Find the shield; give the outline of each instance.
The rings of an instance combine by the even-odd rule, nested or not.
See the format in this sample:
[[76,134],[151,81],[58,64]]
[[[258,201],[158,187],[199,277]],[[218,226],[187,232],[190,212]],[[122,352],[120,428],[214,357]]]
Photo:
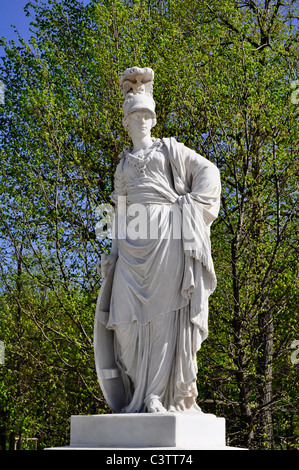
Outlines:
[[114,331],[106,328],[108,320],[111,291],[114,273],[114,267],[111,267],[106,278],[103,282],[98,297],[94,325],[94,354],[97,374],[101,389],[109,407],[115,412],[119,413],[125,405],[125,392],[121,372],[116,363],[114,353]]

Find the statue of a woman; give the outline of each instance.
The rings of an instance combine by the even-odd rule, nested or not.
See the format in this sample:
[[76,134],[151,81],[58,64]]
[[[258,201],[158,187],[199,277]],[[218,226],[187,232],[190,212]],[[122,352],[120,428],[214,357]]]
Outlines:
[[[221,188],[219,172],[215,165],[173,138],[156,139],[151,137],[151,129],[156,123],[155,105],[152,95],[154,73],[151,69],[134,67],[124,71],[120,82],[125,96],[123,124],[132,140],[133,146],[122,151],[115,175],[115,187],[111,198],[117,208],[115,220],[117,221],[111,254],[102,260],[101,270],[104,280],[98,301],[95,324],[95,358],[99,379],[105,396],[113,411],[128,413],[155,412],[201,411],[196,402],[197,352],[208,334],[208,298],[215,288],[216,282],[210,246],[210,226],[218,214]],[[119,224],[125,225],[125,232],[120,230]]]

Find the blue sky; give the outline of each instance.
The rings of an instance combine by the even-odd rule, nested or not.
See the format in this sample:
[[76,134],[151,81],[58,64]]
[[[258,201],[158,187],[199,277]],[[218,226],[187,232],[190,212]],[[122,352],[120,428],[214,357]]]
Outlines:
[[[29,30],[30,26],[30,22],[33,21],[33,18],[25,16],[24,7],[30,0],[0,0],[0,37],[4,37],[8,40],[14,40],[18,43],[18,36],[16,32],[14,27],[10,25],[14,25],[18,31],[21,37],[28,41],[32,34]],[[4,56],[4,48],[0,46],[0,56]],[[83,0],[83,3],[86,5],[90,0]],[[31,7],[29,11],[34,12]],[[33,4],[35,0],[31,0]],[[46,0],[42,1],[46,4]]]
[[[29,3],[29,0],[0,0],[0,37],[4,36],[8,40],[15,40],[17,43],[17,35],[14,30],[15,28],[11,27],[12,23],[16,28],[20,34],[25,40],[29,40],[31,34],[29,30],[30,24],[32,18],[25,16],[24,8],[27,3]],[[0,55],[2,56],[4,53],[3,47],[0,47]]]

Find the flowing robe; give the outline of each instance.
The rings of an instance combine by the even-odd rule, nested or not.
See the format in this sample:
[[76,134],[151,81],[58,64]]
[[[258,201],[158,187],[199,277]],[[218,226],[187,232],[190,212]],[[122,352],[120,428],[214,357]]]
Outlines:
[[[210,226],[218,214],[221,188],[219,172],[216,166],[173,138],[165,138],[146,166],[143,176],[130,164],[124,154],[117,168],[115,176],[115,188],[111,198],[117,205],[120,197],[126,197],[126,236],[118,238],[118,254],[110,296],[110,305],[106,327],[114,332],[114,348],[115,360],[122,374],[126,398],[123,412],[144,412],[149,399],[157,398],[167,411],[190,411],[199,410],[196,404],[197,390],[196,386],[197,368],[196,354],[208,334],[208,298],[217,285],[211,253],[210,238]],[[140,236],[135,237],[135,228]]]

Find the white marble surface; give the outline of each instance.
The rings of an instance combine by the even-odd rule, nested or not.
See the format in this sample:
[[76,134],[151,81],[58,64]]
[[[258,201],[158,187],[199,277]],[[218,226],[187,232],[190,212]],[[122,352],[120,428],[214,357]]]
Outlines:
[[164,448],[169,449],[198,449],[203,448],[208,449],[225,448],[225,419],[211,414],[197,413],[138,413],[134,414],[71,416],[71,431],[70,448],[108,448],[123,449],[127,448],[144,449]]
[[[150,134],[156,119],[153,95],[153,70],[134,67],[125,71],[121,78],[124,97],[124,125],[132,141],[132,148],[126,147],[121,154],[115,175],[114,189],[111,199],[116,205],[116,225],[125,226],[125,235],[116,227],[110,254],[101,260],[101,271],[104,281],[101,286],[95,317],[94,342],[96,368],[103,393],[112,411],[131,413],[183,412],[200,411],[196,403],[197,395],[197,353],[208,334],[208,299],[216,287],[216,279],[210,245],[210,229],[219,212],[221,187],[219,170],[213,163],[173,138],[154,139]],[[121,209],[123,198],[125,209],[123,215]]]

